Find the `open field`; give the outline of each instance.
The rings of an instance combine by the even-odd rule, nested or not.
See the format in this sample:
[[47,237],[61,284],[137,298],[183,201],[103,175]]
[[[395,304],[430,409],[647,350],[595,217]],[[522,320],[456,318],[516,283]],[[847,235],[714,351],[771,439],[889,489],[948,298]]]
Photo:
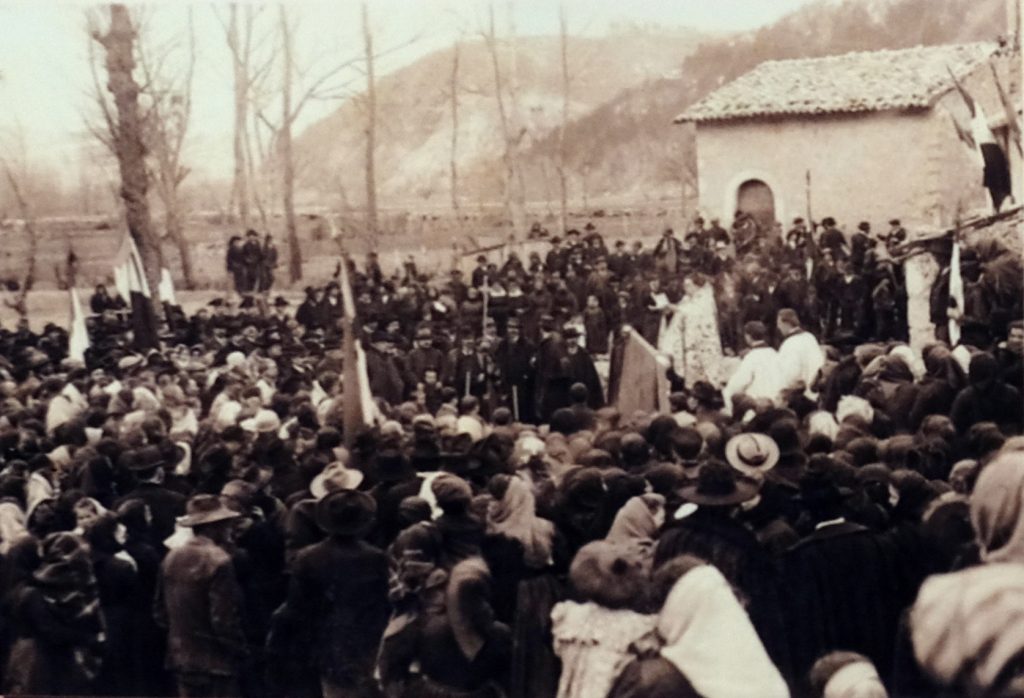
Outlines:
[[[359,261],[368,251],[377,250],[386,272],[412,254],[421,269],[438,272],[451,268],[454,262],[469,269],[473,256],[463,256],[479,247],[489,247],[507,241],[512,232],[497,207],[469,211],[457,220],[449,213],[381,213],[381,234],[372,241],[362,233],[361,221],[340,219],[340,240],[332,239],[329,225],[319,211],[299,215],[299,235],[303,256],[303,281],[296,286],[321,282],[333,273],[340,244]],[[112,263],[124,229],[119,220],[104,216],[46,219],[37,221],[36,289],[58,288],[57,278],[71,249],[78,258],[78,285],[83,287],[112,281]],[[239,224],[222,221],[215,215],[194,215],[187,220],[186,233],[192,253],[197,288],[224,291],[230,288],[224,265],[226,244],[231,235],[244,232]],[[594,206],[588,213],[572,213],[569,225],[580,229],[591,220],[609,243],[618,238],[654,240],[666,226],[682,228],[680,209],[666,206],[606,209]],[[20,279],[25,271],[29,247],[28,235],[10,221],[0,224],[0,279]],[[286,285],[288,247],[282,218],[276,215],[267,222],[278,246],[281,261],[276,285]],[[177,248],[166,239],[162,251],[180,289],[181,283],[180,263]],[[531,212],[527,220],[539,222],[553,232],[558,228],[558,218],[543,208]],[[547,249],[545,244],[521,246],[520,254],[536,249]],[[526,230],[518,232],[522,240]]]

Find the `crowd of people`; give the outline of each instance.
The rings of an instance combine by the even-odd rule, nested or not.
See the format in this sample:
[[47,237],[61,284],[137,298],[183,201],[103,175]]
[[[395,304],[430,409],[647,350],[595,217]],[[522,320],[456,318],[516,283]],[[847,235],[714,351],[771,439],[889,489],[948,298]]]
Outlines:
[[[85,362],[67,358],[68,334],[60,327],[0,329],[0,663],[4,695],[381,696],[392,698],[565,698],[1018,695],[1024,683],[1024,640],[1016,623],[1024,612],[1024,317],[1019,300],[986,265],[991,251],[963,254],[966,304],[956,314],[961,341],[950,341],[943,311],[937,340],[918,350],[908,346],[902,266],[911,249],[897,220],[879,237],[864,223],[850,236],[829,219],[771,239],[741,215],[729,230],[697,220],[681,240],[668,230],[652,249],[618,240],[610,250],[595,227],[549,240],[546,252],[479,259],[471,274],[425,275],[411,259],[386,276],[374,254],[322,288],[309,287],[301,304],[246,302],[266,285],[243,274],[240,299],[218,298],[191,316],[168,306],[161,350],[137,351],[124,305],[97,293]],[[339,349],[345,309],[344,277],[349,277],[376,417],[359,433],[345,433],[345,354]],[[663,355],[670,410],[623,412],[618,397],[647,387],[622,382],[623,347],[639,337]],[[931,305],[948,309],[949,273],[938,280]],[[948,267],[950,242],[935,255]]]

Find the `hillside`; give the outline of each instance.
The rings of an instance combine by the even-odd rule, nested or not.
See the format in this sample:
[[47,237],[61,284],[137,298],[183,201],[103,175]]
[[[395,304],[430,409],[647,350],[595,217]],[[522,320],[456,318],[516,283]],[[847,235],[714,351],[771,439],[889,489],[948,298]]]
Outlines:
[[[396,205],[445,205],[449,200],[448,175],[451,152],[452,123],[449,98],[454,49],[436,51],[378,81],[379,134],[377,156],[378,185],[383,203]],[[569,37],[569,63],[573,81],[569,111],[574,118],[583,116],[632,85],[677,74],[682,61],[703,39],[697,32],[633,29],[598,38]],[[500,190],[500,169],[495,165],[502,149],[499,116],[494,95],[494,73],[490,55],[482,40],[468,40],[459,44],[459,103],[458,164],[467,186],[466,200],[474,202],[481,196],[492,197]],[[309,127],[296,141],[300,172],[300,186],[307,194],[347,199],[355,206],[363,199],[364,113],[359,99],[346,102],[334,113]],[[523,143],[528,146],[560,122],[562,106],[559,37],[519,37],[515,62],[521,115],[527,132]],[[511,50],[502,50],[502,68],[507,81],[512,74]]]
[[[612,199],[636,205],[655,200],[677,201],[690,195],[695,168],[691,127],[672,125],[672,118],[701,97],[766,60],[818,56],[863,50],[993,39],[1005,30],[1004,0],[819,0],[756,32],[704,38],[694,32],[660,32],[644,29],[597,38],[571,38],[570,45],[572,120],[566,134],[571,198],[576,206]],[[429,55],[379,81],[380,122],[376,160],[381,204],[418,209],[448,207],[451,122],[448,94],[453,48]],[[530,201],[556,200],[557,127],[561,118],[561,86],[558,37],[520,37],[516,57],[521,109],[525,126],[525,180]],[[491,59],[482,41],[460,43],[460,122],[457,154],[464,203],[497,203],[501,197],[500,124],[495,102]],[[305,131],[299,139],[300,187],[306,201],[358,207],[363,199],[363,112],[355,99]],[[512,62],[505,56],[506,73]]]
[[[830,55],[858,51],[994,39],[1004,31],[1004,0],[826,0],[809,5],[765,28],[747,34],[706,42],[684,61],[680,75],[635,85],[570,125],[566,137],[572,172],[586,173],[588,195],[628,197],[637,202],[645,198],[680,198],[683,172],[695,170],[691,127],[672,124],[672,119],[702,97],[767,60]],[[539,139],[530,152],[533,163],[542,163],[558,152],[555,138]],[[581,196],[582,176],[577,178],[576,195]]]

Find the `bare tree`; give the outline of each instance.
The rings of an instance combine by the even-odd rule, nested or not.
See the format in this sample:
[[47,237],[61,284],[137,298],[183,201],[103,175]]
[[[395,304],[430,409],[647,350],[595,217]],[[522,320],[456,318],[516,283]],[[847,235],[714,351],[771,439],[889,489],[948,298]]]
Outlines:
[[237,3],[231,3],[226,21],[218,12],[217,16],[223,28],[227,45],[232,57],[233,95],[233,153],[234,167],[229,209],[233,216],[236,212],[243,228],[250,225],[250,209],[252,164],[248,141],[249,112],[255,83],[263,77],[269,68],[269,61],[260,68],[253,65],[254,26],[261,8],[248,5],[241,9]]
[[460,47],[457,40],[453,47],[453,56],[449,90],[452,123],[450,157],[450,190],[452,211],[456,221],[456,225],[460,225],[460,214],[458,190],[458,169],[457,158],[459,119],[459,77]]
[[196,62],[196,40],[191,7],[187,15],[186,66],[182,79],[176,82],[157,72],[161,66],[166,64],[165,56],[150,57],[147,42],[140,38],[137,45],[139,61],[146,87],[145,93],[149,100],[149,106],[146,112],[144,137],[150,157],[151,179],[164,210],[165,233],[175,245],[179,254],[185,287],[192,290],[195,286],[191,249],[184,233],[184,213],[179,188],[191,171],[182,163],[182,153],[191,118],[193,76]]
[[570,104],[570,78],[568,62],[568,33],[565,7],[563,2],[559,8],[560,46],[560,61],[562,84],[562,112],[558,135],[558,158],[557,171],[559,182],[560,204],[560,227],[563,234],[568,228],[568,201],[567,168],[566,131],[568,125]]
[[[107,88],[113,96],[116,114],[106,110],[105,115],[111,128],[110,139],[118,161],[121,183],[120,195],[124,204],[128,229],[139,250],[149,288],[159,288],[161,257],[159,242],[153,230],[147,194],[149,185],[144,138],[144,120],[139,105],[140,86],[134,79],[136,30],[127,7],[121,4],[111,4],[109,8],[110,24],[105,34],[94,30],[92,36],[106,51]],[[158,304],[152,304],[154,312],[159,312]]]
[[23,189],[20,176],[14,172],[10,164],[5,160],[1,160],[9,190],[14,198],[20,220],[20,225],[24,231],[28,243],[28,247],[25,272],[18,284],[17,294],[13,301],[5,298],[4,302],[6,306],[16,311],[20,318],[26,318],[28,314],[27,303],[27,296],[34,284],[35,280],[38,238],[33,211],[29,204]]
[[[504,167],[504,205],[506,213],[510,218],[515,231],[522,230],[525,219],[525,195],[520,186],[522,181],[519,151],[521,142],[527,131],[518,124],[518,110],[515,104],[516,89],[507,87],[502,68],[494,17],[494,8],[492,4],[489,8],[489,21],[488,30],[482,34],[491,58],[494,80],[494,89],[500,124],[504,141],[502,160]],[[510,91],[509,100],[511,104],[506,105],[506,91]]]
[[[257,23],[265,7],[250,4],[231,3],[227,18],[215,11],[216,16],[222,27],[227,45],[232,57],[233,95],[233,156],[234,166],[229,208],[231,215],[237,215],[242,227],[250,227],[252,218],[251,205],[257,206],[264,231],[268,228],[268,218],[259,188],[257,166],[264,167],[268,162],[261,145],[258,153],[253,153],[252,138],[259,139],[259,109],[257,96],[273,67],[277,51],[271,34],[257,36]],[[270,49],[259,55],[257,47],[270,45]]]
[[292,106],[292,93],[294,62],[291,28],[284,4],[279,6],[280,27],[282,42],[282,54],[281,123],[278,132],[278,142],[282,167],[282,197],[287,237],[290,251],[289,258],[289,279],[294,283],[302,278],[302,256],[298,237],[296,217],[294,205],[295,171],[292,131],[292,126],[297,115]]
[[366,97],[365,160],[366,202],[366,226],[368,235],[375,236],[378,231],[378,217],[375,160],[377,117],[377,107],[374,60],[373,37],[370,27],[367,3],[364,1],[361,6],[362,26],[367,87]]
[[362,60],[362,56],[345,60],[322,72],[314,79],[307,81],[303,80],[310,69],[300,70],[296,60],[293,41],[294,30],[285,5],[280,4],[278,19],[278,31],[281,39],[280,54],[281,87],[277,96],[280,101],[280,121],[275,121],[268,117],[264,107],[273,100],[264,95],[255,95],[257,120],[271,133],[269,150],[273,152],[280,168],[281,195],[289,250],[289,276],[293,283],[302,278],[302,259],[298,236],[294,198],[295,192],[296,168],[293,131],[296,122],[311,101],[335,96],[340,88],[327,86],[338,76]]

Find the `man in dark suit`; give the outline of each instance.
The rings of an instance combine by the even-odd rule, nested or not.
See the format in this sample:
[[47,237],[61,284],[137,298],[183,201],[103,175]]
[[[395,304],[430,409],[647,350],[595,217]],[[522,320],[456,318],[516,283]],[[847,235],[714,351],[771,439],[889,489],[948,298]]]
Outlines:
[[568,404],[568,389],[570,384],[566,383],[566,367],[564,343],[561,336],[556,330],[554,319],[550,315],[543,316],[540,323],[541,339],[537,348],[534,378],[534,397],[537,417],[546,422],[555,410]]
[[319,672],[324,698],[376,695],[373,674],[377,650],[390,613],[388,598],[388,561],[383,551],[363,541],[362,537],[373,527],[377,505],[371,495],[353,490],[341,489],[330,493],[316,505],[316,521],[328,538],[301,551],[293,563],[287,606],[300,627],[308,628],[312,642],[309,667]]
[[579,341],[581,334],[577,328],[571,327],[564,331],[565,343],[567,380],[570,387],[576,384],[582,384],[587,391],[586,404],[593,409],[597,409],[605,405],[602,386],[593,360],[589,354],[581,348]]
[[420,328],[415,335],[415,346],[408,354],[407,367],[417,382],[423,382],[427,370],[433,370],[439,374],[442,370],[445,358],[443,353],[433,345],[433,334],[429,328]]
[[155,610],[157,622],[168,630],[168,663],[177,678],[180,697],[240,695],[239,680],[243,660],[246,654],[246,642],[243,626],[243,597],[228,548],[232,547],[235,524],[240,515],[226,506],[217,495],[198,495],[189,500],[187,516],[180,523],[193,529],[194,538],[169,553],[162,565]]
[[631,276],[634,272],[635,265],[633,257],[626,249],[625,242],[621,240],[617,240],[614,246],[614,252],[608,257],[608,267],[614,276],[621,279]]
[[158,447],[154,446],[147,446],[125,454],[123,466],[132,472],[136,485],[115,503],[115,508],[132,499],[138,499],[145,503],[150,513],[152,530],[154,541],[162,549],[163,541],[174,533],[176,519],[184,513],[186,497],[164,485],[164,460]]
[[827,217],[822,220],[823,231],[820,236],[819,245],[822,249],[826,249],[832,252],[833,256],[837,260],[847,256],[847,245],[845,237],[841,230],[837,226],[835,219],[831,217]]
[[477,346],[470,329],[466,328],[460,347],[451,351],[447,359],[442,381],[445,385],[455,388],[461,396],[472,395],[478,398],[482,398],[487,390],[489,360],[483,353],[478,351]]
[[535,357],[535,347],[521,335],[521,326],[518,318],[511,318],[508,323],[506,336],[498,345],[494,357],[500,388],[506,401],[513,408],[513,416],[520,422],[531,423],[535,421],[533,398],[533,364]]
[[856,651],[868,657],[879,667],[891,667],[893,646],[900,609],[896,600],[901,597],[894,545],[865,527],[845,520],[843,491],[824,473],[815,472],[805,476],[801,482],[801,500],[814,526],[813,531],[783,555],[783,605],[794,675],[803,677],[816,659],[833,650]]

